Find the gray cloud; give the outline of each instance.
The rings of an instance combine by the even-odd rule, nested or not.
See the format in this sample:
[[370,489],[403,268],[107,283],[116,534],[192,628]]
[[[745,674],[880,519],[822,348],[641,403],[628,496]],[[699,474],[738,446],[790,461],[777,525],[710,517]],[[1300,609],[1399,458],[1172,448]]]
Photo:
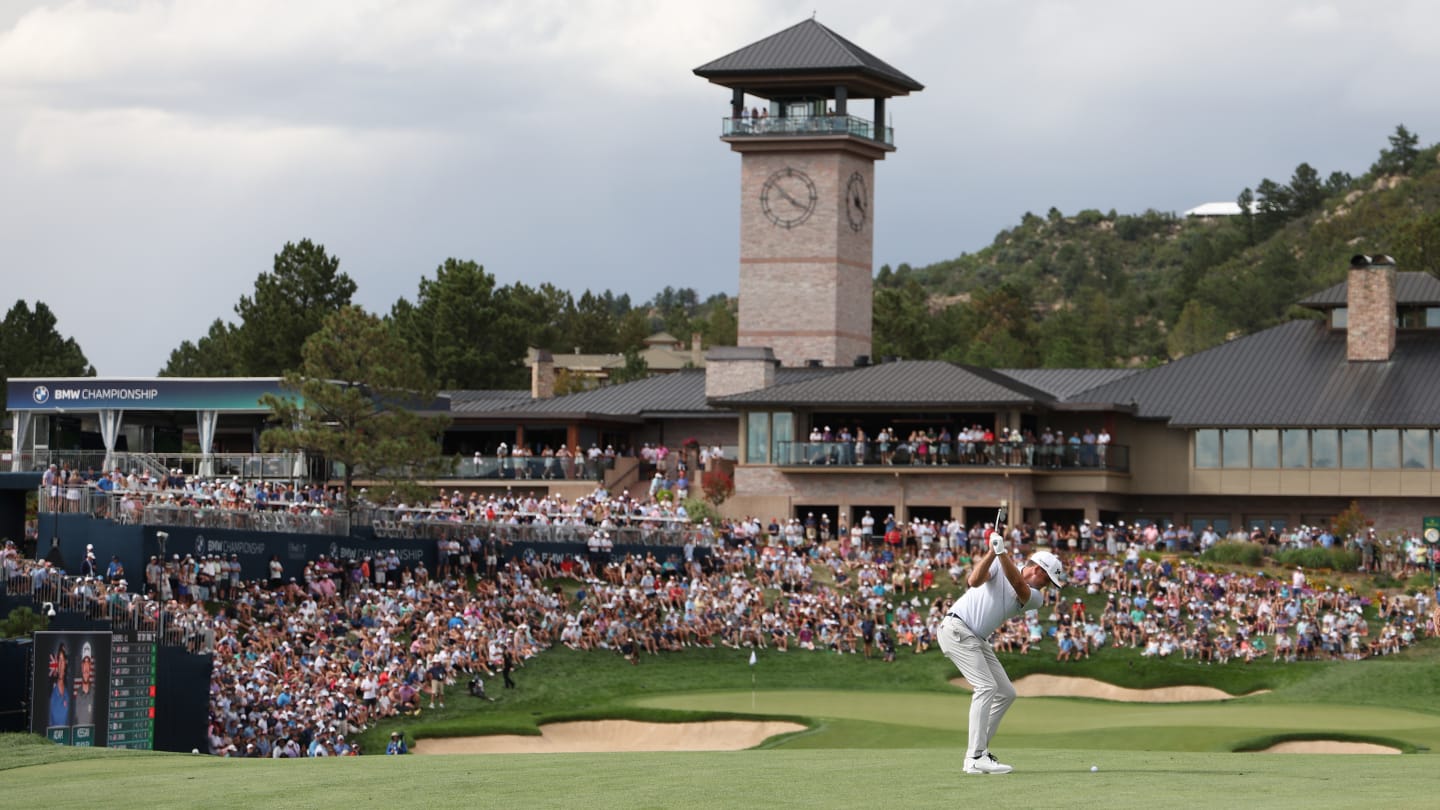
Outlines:
[[[154,3],[22,2],[0,8],[0,231],[10,294],[48,302],[104,375],[149,375],[164,363],[168,351],[229,311],[285,241],[308,237],[326,244],[360,285],[359,301],[382,312],[448,256],[476,259],[502,280],[651,295],[665,284],[732,293],[736,286],[738,158],[716,139],[729,95],[690,74],[693,67],[807,17],[814,4],[744,0],[720,6],[653,2],[309,2],[194,0]],[[1131,2],[1001,4],[842,0],[821,9],[820,20],[924,82],[928,89],[890,105],[899,148],[876,172],[876,263],[927,263],[979,249],[1028,209],[1177,210],[1233,195],[1264,176],[1285,180],[1298,162],[1361,173],[1400,121],[1433,143],[1440,113],[1416,91],[1440,66],[1425,37],[1440,24],[1440,6],[1424,3],[1217,2],[1201,6]]]

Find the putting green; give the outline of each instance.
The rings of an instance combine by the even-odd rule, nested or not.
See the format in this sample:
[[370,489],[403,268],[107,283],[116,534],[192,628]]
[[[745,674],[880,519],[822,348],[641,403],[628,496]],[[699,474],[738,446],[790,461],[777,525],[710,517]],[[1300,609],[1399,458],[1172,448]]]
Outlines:
[[[1386,708],[1304,703],[1248,703],[1244,700],[1196,704],[1131,704],[1059,698],[1020,698],[1008,714],[998,738],[1008,747],[1073,747],[1087,749],[1177,751],[1228,751],[1261,737],[1279,735],[1315,738],[1331,735],[1401,742],[1417,748],[1440,749],[1440,715]],[[812,732],[778,746],[851,747],[852,724],[901,726],[920,731],[943,731],[949,734],[918,734],[915,744],[962,745],[968,715],[969,695],[804,690],[756,692],[712,692],[651,696],[630,701],[633,705],[652,708],[807,718],[820,722]]]

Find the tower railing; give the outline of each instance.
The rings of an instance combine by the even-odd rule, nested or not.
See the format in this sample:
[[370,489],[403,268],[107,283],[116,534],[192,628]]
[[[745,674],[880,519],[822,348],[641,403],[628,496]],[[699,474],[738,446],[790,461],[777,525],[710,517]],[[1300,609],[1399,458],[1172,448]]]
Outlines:
[[825,115],[821,116],[759,117],[722,118],[722,137],[743,137],[750,136],[763,137],[788,136],[811,137],[819,135],[849,135],[876,141],[893,146],[893,127],[878,126],[870,120],[848,115]]

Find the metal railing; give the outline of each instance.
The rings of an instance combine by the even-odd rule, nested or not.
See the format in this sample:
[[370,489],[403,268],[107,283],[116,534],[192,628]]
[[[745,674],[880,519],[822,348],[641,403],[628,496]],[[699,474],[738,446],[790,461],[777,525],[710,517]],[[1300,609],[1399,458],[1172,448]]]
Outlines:
[[[96,578],[62,575],[54,570],[38,574],[32,569],[0,578],[0,591],[11,597],[29,598],[36,613],[47,616],[62,613],[82,614],[91,619],[108,621],[113,631],[160,631],[159,613],[160,603],[143,595],[127,593]],[[186,611],[168,607],[165,611],[163,633],[157,638],[166,646],[184,647],[194,652],[212,652],[215,640],[214,631],[202,620]]]
[[346,536],[350,533],[350,515],[346,510],[330,509],[306,502],[243,503],[235,507],[198,504],[185,504],[163,499],[167,493],[182,498],[194,498],[198,496],[181,492],[122,491],[108,492],[87,486],[83,487],[61,487],[58,495],[51,495],[42,488],[37,502],[41,513],[85,514],[124,525],[169,526]]
[[[110,454],[111,468],[118,468],[124,475],[133,471],[149,471],[153,477],[178,468],[181,476],[236,477],[263,480],[294,480],[307,478],[306,458],[303,454],[285,453],[218,453],[207,456],[196,453],[163,454],[155,453],[117,452]],[[30,470],[45,470],[51,463],[82,472],[93,471],[103,474],[106,456],[105,451],[69,450],[52,449],[35,451],[22,457],[22,466]]]
[[849,115],[722,118],[722,137],[848,135],[877,141],[893,146],[893,127],[876,126],[872,121]]
[[133,521],[141,525],[243,530],[282,533],[346,536],[350,533],[350,517],[344,510],[335,510],[328,514],[316,514],[312,507],[301,504],[298,511],[291,511],[283,505],[234,509],[207,507],[191,507],[161,503],[144,504],[135,514]]
[[1128,447],[1123,445],[1015,443],[992,443],[959,441],[919,443],[840,442],[783,441],[775,443],[773,465],[794,467],[811,466],[958,467],[965,468],[1016,467],[1044,470],[1086,470],[1127,472],[1129,468]]
[[370,517],[376,536],[415,539],[465,538],[472,535],[487,538],[493,533],[498,539],[509,542],[559,543],[587,542],[598,531],[605,531],[616,545],[680,546],[688,542],[698,545],[710,545],[714,538],[712,533],[685,518],[624,518],[612,521],[611,527],[592,525],[566,515],[545,516],[529,513],[516,513],[513,521],[468,520],[455,513],[378,508],[371,512]]

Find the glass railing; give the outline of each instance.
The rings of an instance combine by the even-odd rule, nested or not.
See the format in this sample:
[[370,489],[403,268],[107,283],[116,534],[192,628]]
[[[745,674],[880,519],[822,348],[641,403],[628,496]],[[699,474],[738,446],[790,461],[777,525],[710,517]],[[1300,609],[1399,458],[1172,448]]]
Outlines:
[[893,146],[893,127],[877,126],[869,120],[848,115],[826,115],[826,116],[722,118],[722,137],[848,135],[882,142]]
[[1128,447],[1121,445],[1076,444],[1050,445],[1039,443],[931,442],[913,443],[907,442],[883,444],[874,441],[856,442],[805,442],[776,442],[774,464],[778,466],[831,466],[854,467],[876,466],[923,467],[1018,467],[1045,470],[1100,470],[1125,472],[1129,470]]

